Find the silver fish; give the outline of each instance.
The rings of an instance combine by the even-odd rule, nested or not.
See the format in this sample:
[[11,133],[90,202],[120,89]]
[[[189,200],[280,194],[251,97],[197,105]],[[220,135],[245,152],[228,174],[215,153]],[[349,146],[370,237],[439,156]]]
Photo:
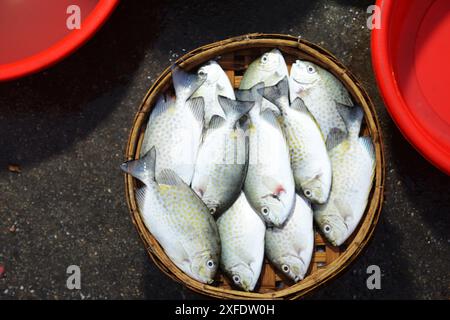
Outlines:
[[155,179],[156,150],[153,146],[148,153],[141,159],[127,162],[121,165],[122,170],[143,182],[145,186],[135,192],[140,213],[147,228],[158,241],[168,256],[181,270],[194,279],[204,283],[212,283],[217,270],[220,257],[220,240],[216,224],[208,209],[198,197],[175,172],[169,169],[162,170]]
[[239,197],[232,207],[220,216],[217,221],[222,247],[221,261],[220,264],[222,269],[233,282],[238,287],[246,291],[250,291],[254,290],[260,274],[264,257],[264,241],[265,227],[264,223],[261,219],[253,210],[247,201],[243,192]]
[[199,151],[192,183],[192,187],[205,203],[213,214],[220,214],[229,208],[238,197],[246,174],[248,155],[247,146],[244,133],[238,121],[242,116],[248,112],[253,105],[253,102],[241,102],[229,99],[225,97],[219,96],[218,100],[225,114],[225,118],[215,115],[212,119],[209,127],[205,132],[202,144]]
[[249,158],[249,165],[244,185],[244,191],[247,198],[252,207],[265,221],[269,225],[281,226],[286,220],[293,209],[295,197],[295,186],[290,163],[289,150],[279,124],[273,112],[268,109],[261,111],[262,97],[258,90],[263,87],[262,82],[249,90],[241,90],[237,92],[237,97],[241,100],[249,101],[254,100],[256,105],[249,111],[250,121],[246,131],[249,138],[250,145]]
[[267,228],[265,238],[265,250],[267,257],[272,264],[290,279],[296,282],[303,280],[308,270],[312,256],[314,245],[313,214],[311,207],[308,201],[302,197],[297,195],[295,203],[295,209],[282,228]]
[[[241,80],[239,90],[248,90],[260,83],[262,83],[266,86],[274,86],[285,77],[288,77],[288,69],[283,56],[278,49],[274,49],[264,54],[249,65]],[[277,115],[279,114],[279,110],[270,102],[263,98],[261,108],[261,113],[268,109],[272,110]]]
[[235,100],[234,90],[227,75],[221,67],[216,61],[211,60],[198,69],[198,74],[200,78],[206,78],[206,81],[196,90],[191,98],[200,97],[204,98],[205,108],[205,113],[204,117],[205,121],[204,125],[207,129],[211,120],[215,114],[223,118],[226,117],[219,103],[218,99],[218,95],[226,97],[232,100]]
[[300,98],[297,98],[289,107],[288,94],[288,79],[286,77],[275,86],[271,87],[267,87],[261,90],[265,98],[272,102],[280,108],[281,112],[280,123],[290,150],[291,165],[293,172],[297,192],[302,193],[313,203],[321,204],[325,203],[328,198],[330,192],[332,177],[331,166],[324,140],[320,130],[312,116]]
[[334,127],[344,132],[346,129],[345,125],[336,108],[336,102],[350,106],[354,105],[347,90],[341,82],[331,73],[309,61],[305,61],[297,60],[291,67],[289,82],[290,88],[290,98],[292,102],[298,97],[302,99],[318,123],[322,131],[324,137],[328,137],[328,135]]
[[158,162],[156,165],[156,170],[157,176],[162,169],[170,169],[176,172],[187,184],[191,184],[197,154],[201,141],[203,127],[204,107],[204,102],[203,98],[188,99],[205,80],[205,77],[186,73],[179,68],[172,71],[173,79],[176,95],[176,100],[173,97],[161,95],[157,102],[155,107],[150,116],[147,126],[140,154],[142,156],[154,146],[158,153]]
[[375,167],[375,154],[373,145],[370,137],[359,137],[360,128],[364,113],[360,107],[349,107],[337,104],[338,109],[347,127],[348,135],[336,130],[332,131],[327,141],[327,145],[333,169],[333,185],[329,199],[326,204],[313,207],[315,220],[323,234],[333,245],[338,246],[345,242],[354,231],[359,223],[366,208],[370,191],[372,186]]

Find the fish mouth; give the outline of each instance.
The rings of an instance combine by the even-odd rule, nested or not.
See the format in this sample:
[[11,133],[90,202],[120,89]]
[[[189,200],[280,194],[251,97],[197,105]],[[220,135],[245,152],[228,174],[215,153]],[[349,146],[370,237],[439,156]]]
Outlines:
[[266,223],[268,227],[272,227],[281,228],[284,224],[285,220],[284,222],[280,217],[276,217],[267,221],[266,222]]
[[298,275],[296,276],[295,276],[294,280],[296,283],[304,279],[304,276]]
[[319,80],[315,79],[314,81],[310,82],[304,82],[300,81],[293,77],[292,79],[297,83],[304,86],[305,85],[313,85]]
[[241,285],[242,289],[246,291],[246,292],[250,292],[253,291],[256,285],[256,283],[253,279],[252,281],[248,283],[246,282],[242,284]]
[[339,245],[337,241],[330,241],[330,242],[333,246],[338,247],[340,246],[340,243]]

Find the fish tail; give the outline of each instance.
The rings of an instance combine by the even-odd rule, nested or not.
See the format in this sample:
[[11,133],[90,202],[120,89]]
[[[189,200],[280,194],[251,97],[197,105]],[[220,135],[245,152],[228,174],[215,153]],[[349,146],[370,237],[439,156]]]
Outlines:
[[220,106],[221,106],[225,114],[228,121],[232,121],[233,123],[239,120],[244,114],[248,113],[253,106],[254,102],[233,100],[223,96],[219,96],[218,98]]
[[236,91],[236,96],[237,100],[242,101],[246,101],[255,102],[254,106],[251,109],[249,113],[250,115],[255,114],[259,114],[261,111],[262,104],[263,102],[263,98],[261,94],[258,90],[262,89],[264,88],[264,84],[265,83],[261,82],[249,89],[241,89]]
[[156,152],[156,148],[153,146],[142,158],[135,160],[131,160],[123,163],[120,167],[123,171],[138,179],[144,183],[144,184],[149,185],[153,181],[155,181]]
[[360,131],[362,122],[364,115],[363,109],[359,106],[349,106],[336,102],[336,108],[343,120],[346,126],[348,133],[350,139],[357,139]]
[[288,79],[289,78],[285,77],[281,80],[274,86],[262,88],[258,90],[262,95],[266,99],[275,105],[282,110],[287,108],[289,105],[289,88]]
[[252,88],[248,89],[242,89],[236,90],[236,96],[237,100],[242,101],[261,102],[262,98],[262,96],[259,90],[264,88],[264,84],[263,82],[259,82],[259,83],[253,86]]
[[173,83],[177,100],[177,102],[184,105],[184,104],[205,81],[206,77],[204,78],[200,77],[196,74],[191,74],[184,71],[179,67],[177,66],[172,68],[172,75]]

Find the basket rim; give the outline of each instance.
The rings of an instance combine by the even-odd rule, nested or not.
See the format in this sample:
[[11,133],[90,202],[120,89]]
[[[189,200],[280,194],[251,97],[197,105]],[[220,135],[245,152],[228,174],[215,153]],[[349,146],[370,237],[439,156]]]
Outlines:
[[[347,86],[351,87],[350,92],[355,100],[363,107],[368,128],[375,147],[376,159],[375,178],[367,208],[354,239],[340,256],[324,269],[309,275],[303,281],[278,291],[266,293],[246,292],[203,284],[192,279],[176,267],[164,253],[159,254],[162,249],[144,225],[135,201],[133,178],[124,173],[125,185],[125,194],[132,221],[150,257],[160,270],[173,279],[198,293],[216,298],[237,299],[297,299],[317,289],[342,274],[360,255],[371,239],[382,209],[384,197],[385,165],[382,136],[380,126],[373,102],[359,80],[339,61],[331,53],[319,46],[299,37],[281,34],[273,34],[253,33],[216,42],[202,46],[187,53],[178,59],[175,64],[189,69],[197,66],[207,60],[225,53],[246,49],[266,47],[271,48],[279,48],[283,51],[289,48],[293,52],[302,52],[314,57],[319,57],[329,70]],[[171,77],[171,69],[169,65],[159,76],[147,92],[141,103],[133,121],[126,148],[125,155],[126,160],[131,160],[135,158],[137,146],[137,138],[147,115],[150,111],[151,102],[164,90]]]

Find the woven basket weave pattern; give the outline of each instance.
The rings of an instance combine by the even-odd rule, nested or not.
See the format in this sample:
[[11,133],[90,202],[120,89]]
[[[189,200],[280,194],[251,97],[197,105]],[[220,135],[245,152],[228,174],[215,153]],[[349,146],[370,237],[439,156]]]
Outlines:
[[[364,108],[365,116],[362,134],[371,136],[376,152],[376,160],[375,179],[366,211],[359,226],[345,244],[337,248],[329,245],[319,233],[315,233],[315,246],[309,271],[305,279],[294,285],[275,272],[271,265],[265,261],[258,286],[255,292],[248,293],[232,289],[228,279],[219,274],[215,285],[206,285],[193,280],[178,269],[166,255],[158,243],[145,227],[136,204],[135,193],[138,182],[130,176],[125,175],[126,195],[132,218],[151,258],[162,271],[175,280],[181,282],[194,291],[210,296],[220,298],[259,299],[297,299],[334,278],[346,268],[359,254],[370,239],[381,210],[383,198],[384,170],[384,160],[380,130],[374,107],[369,97],[358,81],[327,51],[303,40],[285,35],[274,35],[253,34],[230,39],[205,46],[188,53],[177,61],[185,70],[193,70],[211,59],[216,59],[225,71],[234,87],[238,88],[243,75],[249,64],[265,52],[273,48],[278,48],[283,54],[289,69],[293,62],[299,58],[314,62],[331,72],[342,81],[352,95],[354,102]],[[130,160],[138,157],[148,117],[159,94],[171,89],[170,68],[167,68],[155,82],[144,99],[134,120],[126,151],[126,159]]]

